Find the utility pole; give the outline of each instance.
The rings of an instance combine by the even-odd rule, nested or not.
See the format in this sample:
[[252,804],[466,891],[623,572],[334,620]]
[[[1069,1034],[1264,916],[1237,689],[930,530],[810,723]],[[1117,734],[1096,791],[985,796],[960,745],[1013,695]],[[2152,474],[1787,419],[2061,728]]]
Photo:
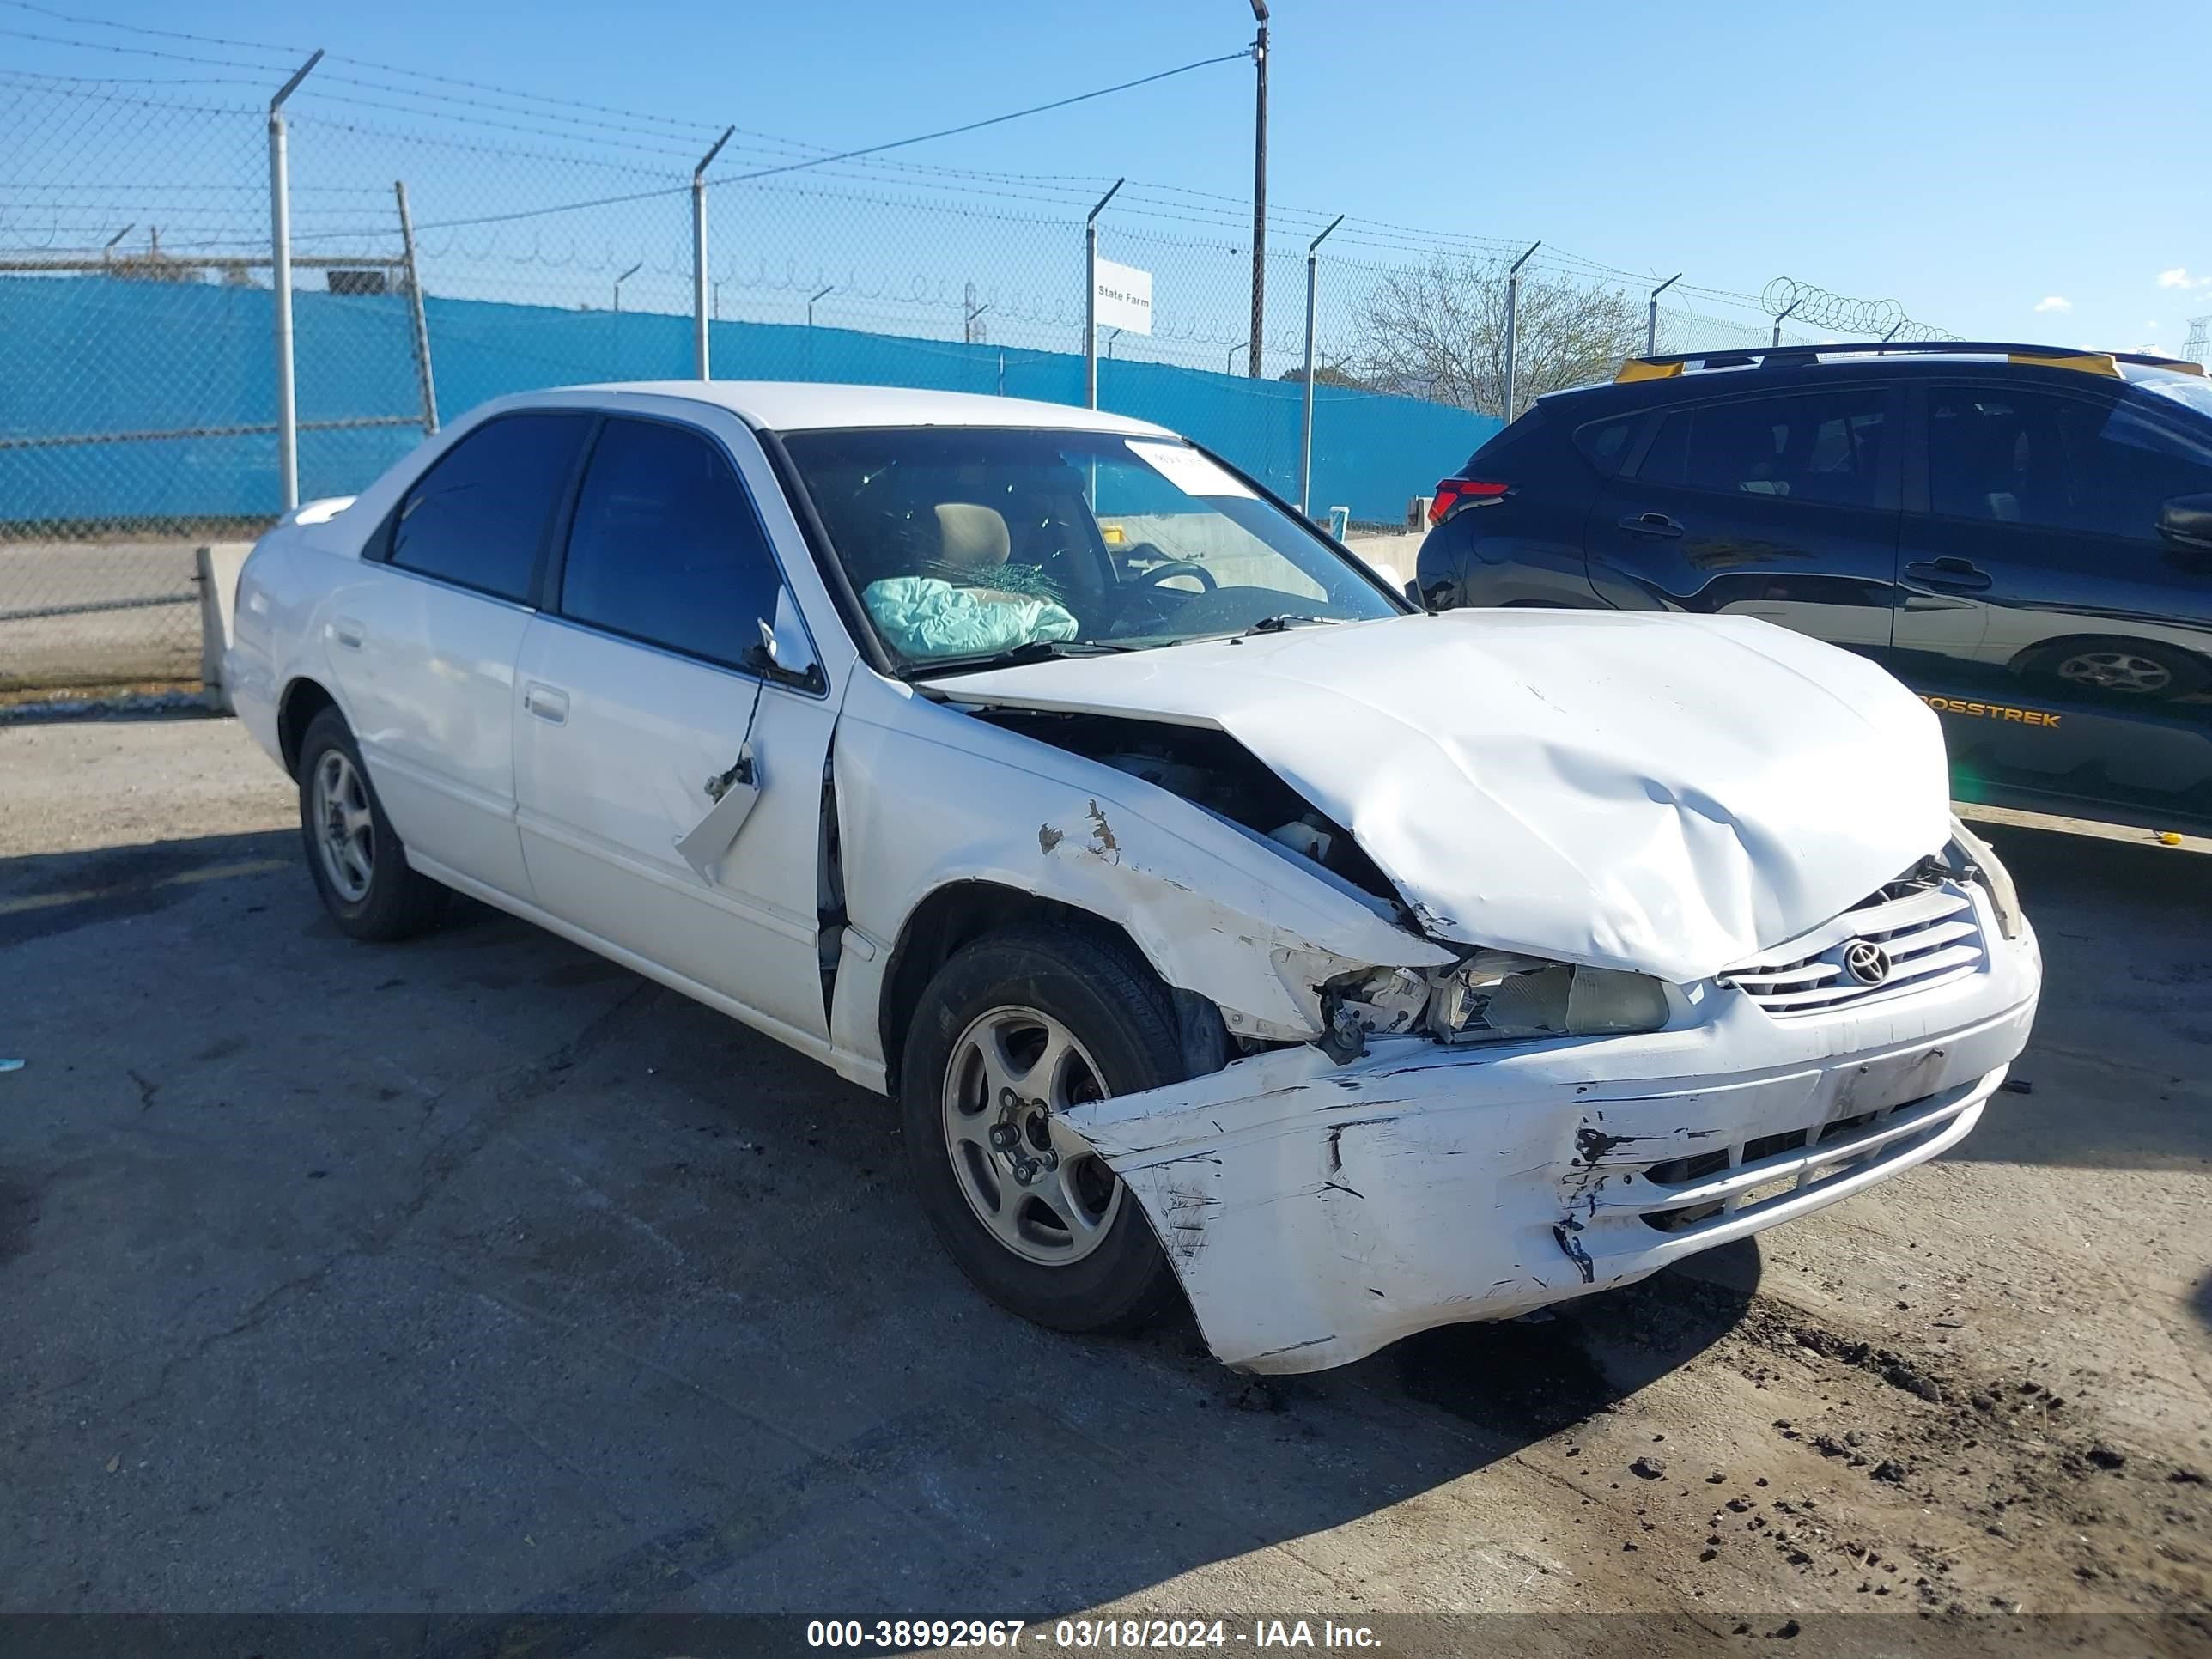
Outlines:
[[734,131],[732,125],[720,136],[696,167],[691,183],[694,243],[695,377],[702,381],[709,379],[710,349],[706,188],[705,173]]
[[612,308],[614,314],[619,316],[621,310],[621,289],[623,283],[636,274],[642,267],[641,260],[627,270],[614,280]]
[[1267,84],[1269,36],[1269,13],[1265,0],[1249,0],[1258,27],[1253,51],[1256,76],[1253,255],[1249,376],[1257,380],[1262,374],[1265,294]]
[[975,325],[978,319],[992,308],[988,302],[980,306],[976,304],[975,283],[971,281],[966,283],[963,299],[963,343],[970,344],[981,343],[980,333]]
[[[275,345],[281,507],[289,513],[299,506],[297,412],[295,400],[287,131],[282,106],[325,55],[319,48],[274,95],[270,105],[268,135],[270,190]],[[149,245],[158,249],[158,230],[150,230]]]

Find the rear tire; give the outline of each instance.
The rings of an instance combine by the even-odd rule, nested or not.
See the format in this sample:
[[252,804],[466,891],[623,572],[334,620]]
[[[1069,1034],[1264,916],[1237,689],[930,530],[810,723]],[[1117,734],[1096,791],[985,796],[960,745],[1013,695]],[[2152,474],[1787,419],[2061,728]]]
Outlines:
[[2016,666],[2024,676],[2055,681],[2071,689],[2100,691],[2156,702],[2195,694],[2212,683],[2212,668],[2190,652],[2159,642],[2113,637],[2079,639],[2037,648],[2021,658]]
[[309,867],[327,913],[341,930],[355,939],[392,942],[419,934],[441,921],[451,900],[449,890],[413,869],[378,799],[352,734],[341,714],[334,707],[318,713],[301,740],[298,772],[302,836]]
[[918,1198],[946,1249],[969,1280],[999,1305],[1048,1328],[1077,1333],[1136,1328],[1174,1305],[1177,1281],[1139,1202],[1074,1133],[1055,1121],[1061,1106],[1177,1082],[1191,1073],[1173,1002],[1165,988],[1129,948],[1074,928],[1037,927],[986,937],[956,951],[923,990],[905,1040],[899,1091],[903,1135]]

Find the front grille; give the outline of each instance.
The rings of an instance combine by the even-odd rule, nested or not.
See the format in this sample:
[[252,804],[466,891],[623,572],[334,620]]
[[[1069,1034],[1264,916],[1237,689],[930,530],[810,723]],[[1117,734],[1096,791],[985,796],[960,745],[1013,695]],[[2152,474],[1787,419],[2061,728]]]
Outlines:
[[[1901,1103],[1773,1130],[1760,1123],[1744,1123],[1718,1146],[1710,1138],[1728,1131],[1695,1129],[1674,1137],[1619,1134],[1576,1164],[1561,1182],[1567,1211],[1562,1226],[1590,1256],[1649,1249],[1649,1230],[1679,1238],[1767,1224],[1925,1158],[1971,1127],[2003,1073],[1984,1073]],[[1637,1152],[1653,1140],[1672,1140],[1674,1156],[1647,1161]]]
[[1974,1097],[1970,1085],[1876,1111],[1862,1113],[1805,1129],[1756,1137],[1736,1146],[1650,1165],[1644,1170],[1633,1205],[1648,1227],[1678,1234],[1707,1223],[1750,1213],[1823,1182],[1901,1159],[1943,1132]]
[[[1893,883],[1859,905],[1802,936],[1765,951],[1757,961],[1729,968],[1717,976],[1720,984],[1743,991],[1771,1014],[1785,1017],[1820,1013],[1902,992],[1921,990],[1974,972],[1983,965],[1984,953],[1973,903],[1967,889],[1947,878],[1915,877]],[[1852,955],[1862,945],[1878,951],[1884,971],[1871,983],[1852,971]]]

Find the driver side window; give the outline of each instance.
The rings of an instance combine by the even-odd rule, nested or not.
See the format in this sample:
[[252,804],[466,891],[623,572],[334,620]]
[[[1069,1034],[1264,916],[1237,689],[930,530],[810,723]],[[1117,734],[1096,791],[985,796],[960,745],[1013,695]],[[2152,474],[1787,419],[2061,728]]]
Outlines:
[[2212,451],[2186,442],[2125,402],[2094,401],[2039,391],[1960,386],[1938,389],[1930,398],[1929,439],[1930,507],[1937,515],[2106,534],[2154,542],[2160,505],[2175,495],[2212,492]]

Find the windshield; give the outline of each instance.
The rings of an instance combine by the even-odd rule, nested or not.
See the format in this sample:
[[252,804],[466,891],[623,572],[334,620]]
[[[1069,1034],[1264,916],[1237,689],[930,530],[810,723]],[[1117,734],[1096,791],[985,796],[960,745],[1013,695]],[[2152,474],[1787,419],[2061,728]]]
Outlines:
[[1402,610],[1356,562],[1200,452],[1178,440],[1044,430],[924,428],[797,432],[783,441],[876,634],[902,669],[986,662],[1011,653],[1060,654],[1152,647],[1255,628],[1387,617]]

